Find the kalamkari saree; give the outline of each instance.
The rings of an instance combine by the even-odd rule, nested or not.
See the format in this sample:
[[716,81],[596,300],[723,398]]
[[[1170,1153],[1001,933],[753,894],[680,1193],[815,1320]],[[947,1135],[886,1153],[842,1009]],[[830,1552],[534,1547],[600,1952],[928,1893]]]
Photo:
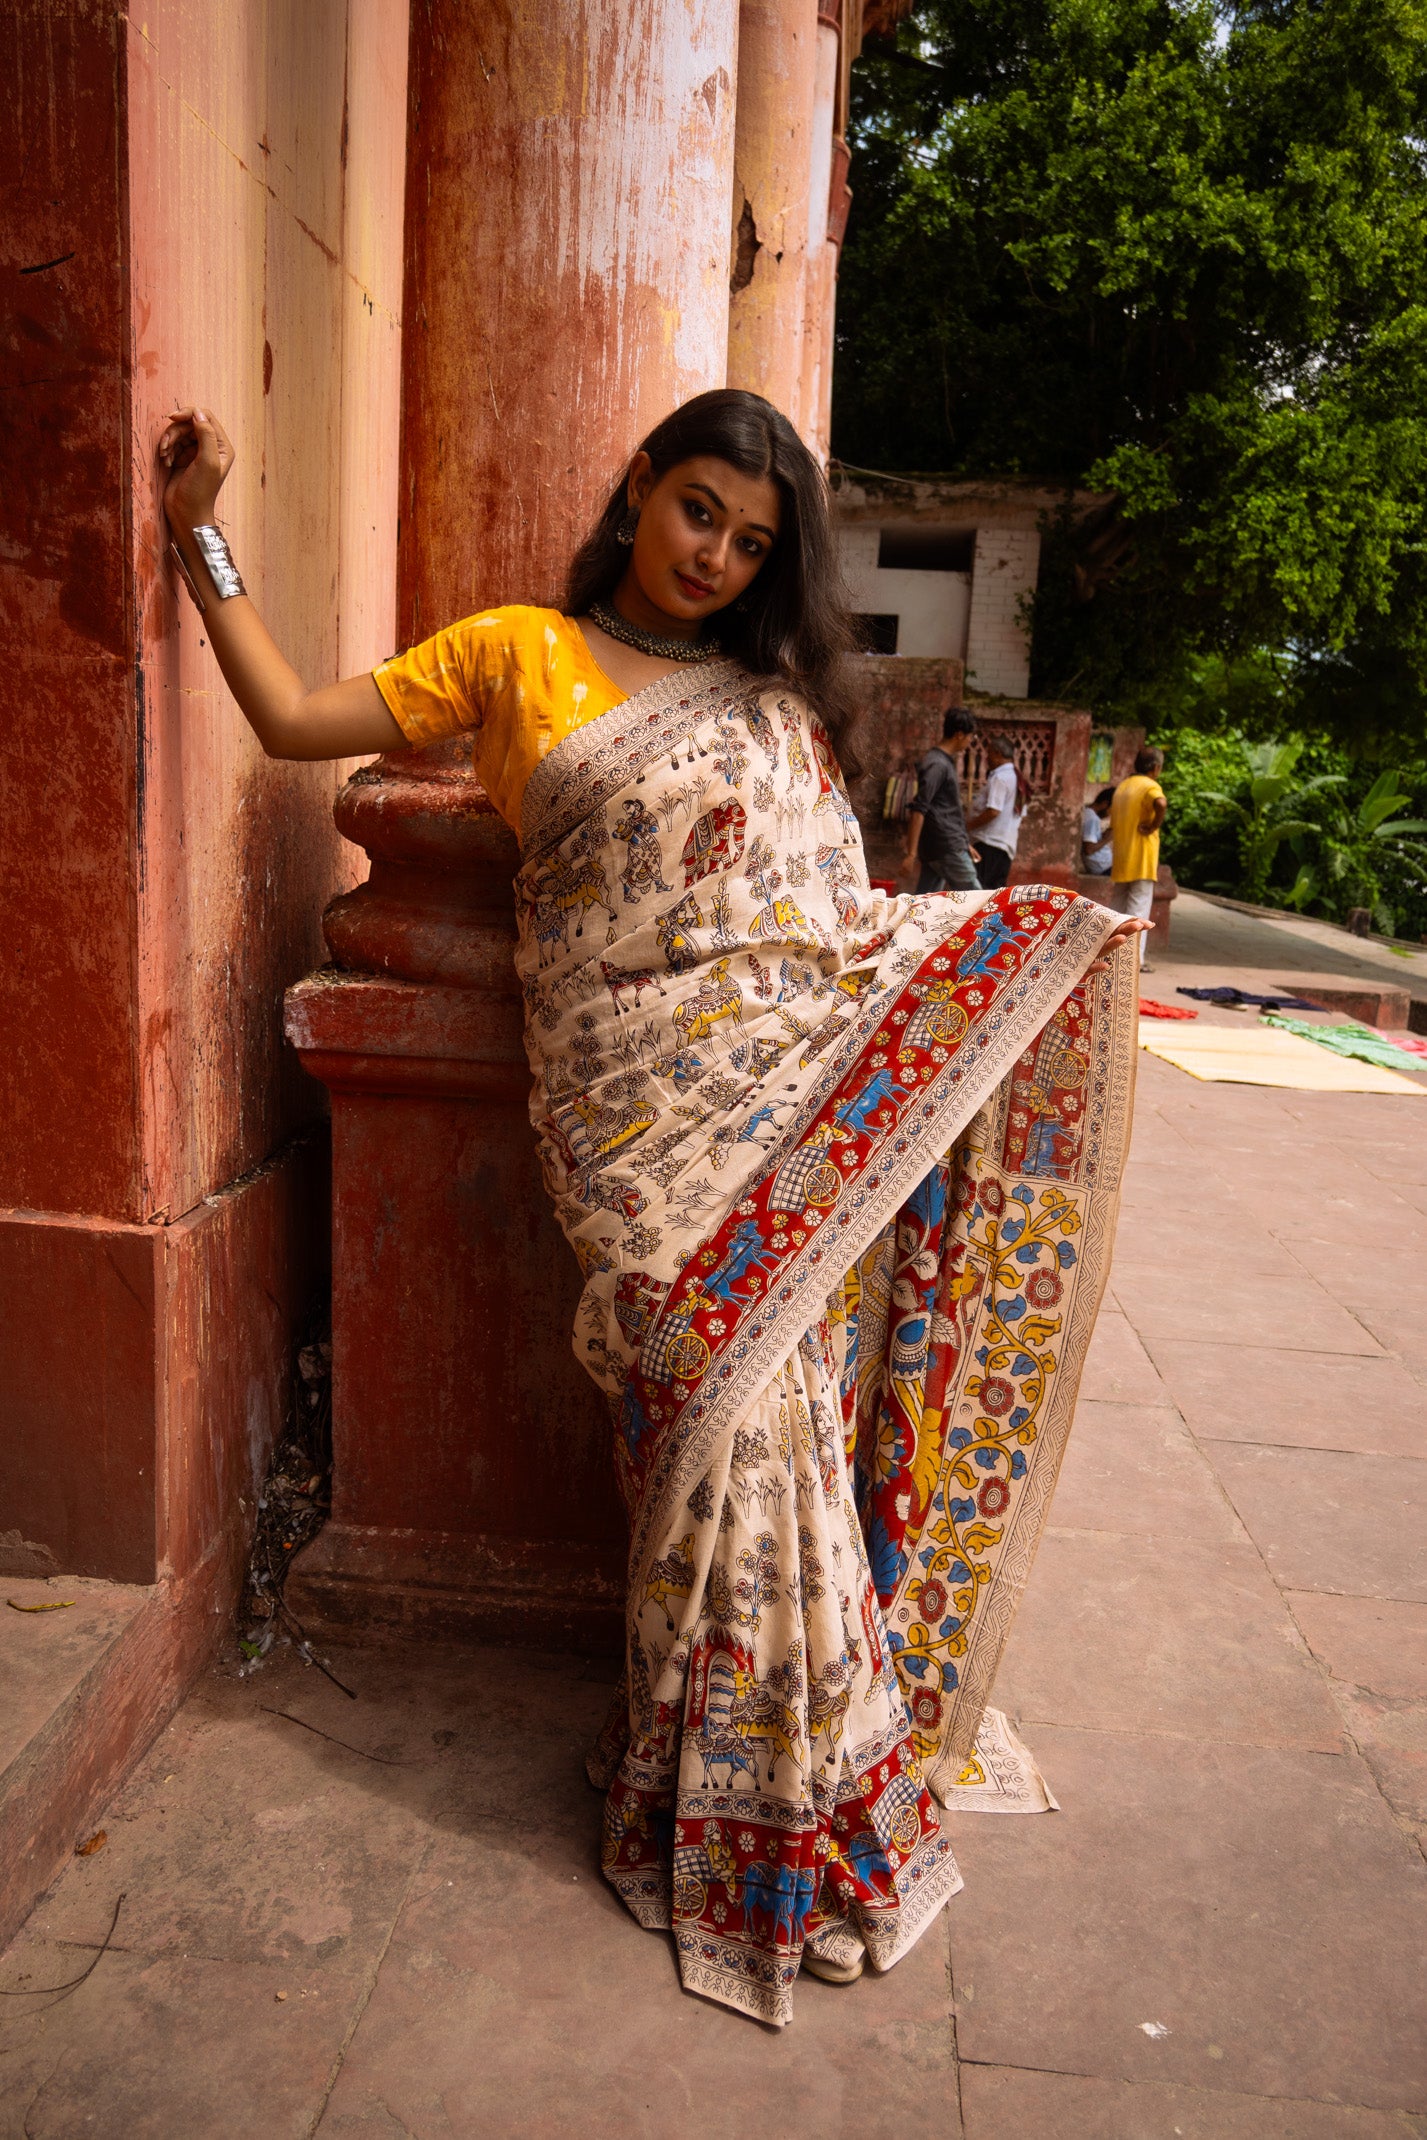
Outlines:
[[523,792],[519,951],[536,1124],[548,1186],[584,1276],[574,1347],[612,1404],[616,1466],[630,1522],[625,1679],[590,1773],[606,1790],[603,1872],[641,1924],[672,1930],[684,1986],[775,2025],[788,2021],[802,1950],[889,1969],[962,1883],[935,1801],[1011,1810],[1054,1803],[987,1694],[1047,1511],[1110,1255],[1135,1074],[1134,961],[1085,979],[1117,917],[1057,886],[891,898],[869,888],[859,829],[824,730],[798,698],[719,659],[662,680],[568,735],[539,765]]

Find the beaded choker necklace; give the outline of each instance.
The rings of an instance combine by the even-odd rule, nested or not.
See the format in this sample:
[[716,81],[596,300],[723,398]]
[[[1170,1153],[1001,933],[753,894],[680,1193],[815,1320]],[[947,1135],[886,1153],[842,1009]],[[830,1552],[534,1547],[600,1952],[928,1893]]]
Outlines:
[[720,643],[716,638],[705,637],[695,641],[659,636],[636,626],[604,602],[595,600],[589,606],[589,614],[595,623],[610,636],[654,658],[685,663],[707,661],[721,652]]

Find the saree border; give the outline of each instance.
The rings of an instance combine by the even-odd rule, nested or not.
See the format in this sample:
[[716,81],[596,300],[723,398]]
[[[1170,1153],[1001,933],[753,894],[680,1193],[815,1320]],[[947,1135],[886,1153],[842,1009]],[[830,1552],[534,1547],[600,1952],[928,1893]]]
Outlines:
[[[1078,1402],[1081,1375],[1108,1281],[1128,1150],[1139,1051],[1136,1024],[1139,978],[1138,962],[1122,958],[1101,979],[1096,1014],[1106,1020],[1105,1101],[1097,1116],[1094,1191],[1086,1198],[1080,1281],[1063,1335],[1054,1396],[1037,1430],[1038,1460],[1017,1503],[986,1593],[977,1603],[975,1636],[961,1665],[940,1752],[925,1770],[928,1787],[942,1800],[971,1756],[1014,1615],[1027,1583],[1043,1533]],[[1113,1155],[1113,1175],[1098,1157],[1105,1148]]]
[[527,780],[521,803],[522,860],[527,864],[549,850],[628,783],[641,781],[646,764],[686,736],[701,721],[725,711],[754,686],[754,680],[741,664],[727,656],[672,671],[565,736],[541,761]]
[[[652,1464],[637,1484],[631,1513],[630,1598],[643,1597],[651,1555],[658,1551],[671,1505],[689,1494],[709,1465],[718,1436],[753,1400],[817,1315],[833,1287],[991,1095],[1072,989],[1121,921],[1117,914],[1055,886],[1015,886],[1016,897],[1046,902],[1055,916],[1021,971],[1007,977],[1000,999],[981,1014],[965,1046],[952,1048],[931,1077],[909,1089],[891,1124],[870,1143],[858,1173],[744,1308],[737,1327],[661,1436]],[[900,1015],[909,1020],[952,943],[975,929],[985,910],[977,910],[933,944],[899,989],[869,1006],[801,1105],[788,1131],[718,1224],[692,1248],[685,1267],[729,1230],[742,1204],[759,1194],[797,1151],[820,1118],[829,1120],[861,1062],[871,1035]],[[656,1333],[685,1287],[682,1271],[666,1298]],[[1112,1015],[1113,999],[1102,976],[1096,1012]],[[616,1441],[616,1459],[629,1475],[623,1434]],[[633,1398],[640,1371],[637,1364],[626,1387],[625,1404]]]

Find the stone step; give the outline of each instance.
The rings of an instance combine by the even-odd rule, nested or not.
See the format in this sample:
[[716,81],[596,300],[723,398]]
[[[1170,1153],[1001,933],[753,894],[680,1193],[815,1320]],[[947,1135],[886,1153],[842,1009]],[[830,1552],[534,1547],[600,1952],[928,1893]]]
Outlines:
[[[0,1947],[10,1940],[77,1843],[86,1837],[132,1762],[144,1750],[170,1704],[164,1675],[153,1672],[153,1649],[165,1619],[160,1586],[123,1585],[89,1578],[0,1576]],[[61,1603],[64,1609],[33,1612],[15,1608]]]
[[1285,968],[1278,984],[1286,990],[1340,1017],[1384,1030],[1407,1030],[1412,1004],[1407,987],[1361,974],[1355,977],[1336,973],[1298,972]]

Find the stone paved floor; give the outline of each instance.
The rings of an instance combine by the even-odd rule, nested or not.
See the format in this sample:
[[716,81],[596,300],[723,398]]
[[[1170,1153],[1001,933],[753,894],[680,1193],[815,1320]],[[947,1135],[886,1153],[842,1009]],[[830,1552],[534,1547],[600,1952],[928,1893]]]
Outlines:
[[[1427,1313],[1427,1100],[1206,1086],[1143,1056],[1135,1144],[1114,1275],[1056,1505],[998,1689],[1061,1798],[1058,1816],[954,1822],[967,1889],[896,1972],[843,1991],[803,1980],[795,2025],[780,2037],[678,1992],[665,1940],[637,1931],[597,1879],[597,1805],[579,1765],[608,1693],[599,1669],[487,1650],[353,1646],[335,1654],[361,1698],[351,1703],[289,1655],[247,1682],[220,1667],[202,1684],[109,1810],[105,1849],[68,1867],[0,1963],[0,1989],[74,1977],[126,1894],[116,1942],[84,1987],[62,2002],[7,2000],[0,2012],[0,2140],[486,2140],[486,2136],[795,2140],[1404,2140],[1427,2135]],[[1172,999],[1176,979],[1273,980],[1275,963],[1324,969],[1323,945],[1186,900],[1146,991]],[[291,1716],[367,1751],[346,1752]]]

